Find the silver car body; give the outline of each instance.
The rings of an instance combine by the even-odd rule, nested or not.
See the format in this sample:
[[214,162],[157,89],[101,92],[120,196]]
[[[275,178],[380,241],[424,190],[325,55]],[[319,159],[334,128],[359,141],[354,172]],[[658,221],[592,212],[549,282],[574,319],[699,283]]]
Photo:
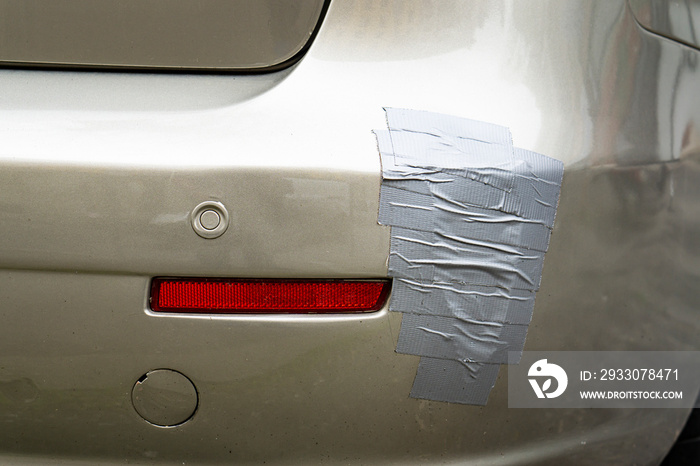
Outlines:
[[[363,315],[214,317],[160,316],[148,311],[148,289],[153,276],[317,278],[386,278],[390,228],[376,224],[381,166],[372,129],[385,127],[383,107],[416,108],[509,126],[516,145],[563,161],[566,166],[555,226],[525,350],[698,350],[698,157],[700,149],[700,51],[642,28],[627,1],[393,1],[333,0],[314,42],[301,61],[285,70],[253,75],[169,74],[0,69],[0,451],[3,464],[125,463],[408,464],[657,464],[669,449],[688,416],[688,410],[624,409],[508,409],[505,365],[485,407],[459,405],[408,398],[419,358],[395,353],[402,315],[386,310]],[[167,367],[188,375],[199,391],[199,407],[191,421],[174,428],[158,428],[142,420],[132,407],[131,389],[142,373]],[[192,231],[188,214],[206,199],[222,202],[232,215],[229,230],[215,241],[201,238]]]

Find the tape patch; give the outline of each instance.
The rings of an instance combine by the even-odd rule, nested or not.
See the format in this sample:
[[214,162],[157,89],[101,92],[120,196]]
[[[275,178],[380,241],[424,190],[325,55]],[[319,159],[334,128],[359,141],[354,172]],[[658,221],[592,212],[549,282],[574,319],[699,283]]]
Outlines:
[[382,178],[378,222],[392,227],[389,272],[394,280],[389,310],[404,313],[396,352],[422,356],[410,396],[429,400],[484,405],[495,383],[501,363],[508,363],[508,351],[522,352],[540,283],[544,259],[554,222],[563,174],[563,163],[540,154],[513,147],[509,129],[498,125],[440,114],[404,109],[385,108],[388,130],[375,130],[382,166]]
[[484,364],[468,362],[463,360],[453,360],[421,357],[416,377],[410,395],[411,397],[436,401],[454,402],[459,399],[463,404],[485,405],[487,401],[490,389],[485,391],[484,387],[493,387],[497,378],[500,366],[495,364]]

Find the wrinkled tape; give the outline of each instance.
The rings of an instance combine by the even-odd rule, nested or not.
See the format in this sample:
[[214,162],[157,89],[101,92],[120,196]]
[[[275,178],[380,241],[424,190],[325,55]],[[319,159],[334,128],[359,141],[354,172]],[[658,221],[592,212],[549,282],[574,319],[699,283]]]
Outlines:
[[535,293],[528,290],[513,290],[509,292],[501,288],[457,283],[435,282],[424,282],[401,278],[395,278],[393,283],[390,310],[399,312],[448,317],[452,317],[469,321],[490,321],[526,325],[530,322],[534,308]]
[[476,363],[459,360],[450,360],[425,357],[421,357],[417,373],[410,396],[416,398],[438,401],[453,402],[457,399],[466,404],[485,405],[489,394],[495,383],[501,365]]
[[544,256],[543,252],[480,240],[469,240],[457,237],[451,238],[439,233],[432,233],[395,227],[392,231],[389,265],[389,273],[395,277],[428,281],[465,283],[511,289],[535,290],[539,288]]
[[[401,172],[400,159],[393,154],[391,144],[396,138],[391,131],[375,131],[380,151],[383,169],[383,186],[410,191],[426,197],[414,197],[417,201],[417,205],[426,206],[436,202],[440,205],[470,206],[481,207],[515,215],[521,218],[539,222],[551,228],[553,224],[560,184],[553,180],[551,174],[556,171],[558,161],[540,156],[535,153],[516,148],[494,145],[486,145],[490,152],[482,154],[485,160],[505,158],[505,153],[512,158],[516,156],[519,158],[500,168],[479,168],[480,177],[469,175],[478,169],[472,168],[468,173],[451,167],[439,171],[433,166],[425,166],[421,169],[412,166]],[[487,176],[481,172],[489,172]]]
[[544,224],[528,219],[490,209],[473,206],[461,206],[425,199],[427,196],[382,185],[381,190],[381,201],[378,220],[382,224],[402,227],[410,229],[440,233],[457,237],[484,240],[500,244],[507,244],[546,252],[550,235],[550,228]]
[[382,179],[378,223],[392,226],[389,273],[394,279],[390,310],[404,313],[396,352],[422,356],[411,394],[415,398],[484,405],[497,376],[500,363],[508,363],[508,351],[522,352],[541,278],[544,259],[554,222],[563,172],[563,164],[557,160],[512,146],[510,131],[506,127],[433,113],[386,108],[388,130],[375,131],[382,165]]
[[[385,109],[395,164],[400,166],[458,174],[508,191],[512,186],[514,176],[512,166],[514,162],[510,131],[504,127],[471,120],[451,118],[448,122],[444,115],[400,109]],[[465,165],[464,154],[484,154],[484,157],[474,157]]]
[[482,322],[448,317],[413,314],[407,314],[403,316],[397,351],[400,353],[448,359],[466,359],[473,362],[496,363],[508,363],[508,351],[522,352],[528,325],[509,324],[496,322]]

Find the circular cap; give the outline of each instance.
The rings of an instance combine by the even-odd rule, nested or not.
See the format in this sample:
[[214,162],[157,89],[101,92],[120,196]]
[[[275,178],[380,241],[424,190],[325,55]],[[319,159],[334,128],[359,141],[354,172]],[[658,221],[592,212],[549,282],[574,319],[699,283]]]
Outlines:
[[198,395],[195,387],[189,379],[179,372],[167,369],[157,369],[149,372],[140,378],[135,384],[132,390],[132,403],[138,414],[145,420],[157,426],[170,427],[182,424],[191,418],[198,406]]
[[200,222],[203,227],[208,230],[212,230],[216,228],[220,223],[220,216],[215,211],[211,210],[205,210],[200,216]]
[[222,203],[214,201],[207,201],[201,203],[194,208],[191,215],[192,226],[195,232],[201,237],[208,239],[216,238],[224,234],[228,227],[229,218],[228,213],[225,207]]

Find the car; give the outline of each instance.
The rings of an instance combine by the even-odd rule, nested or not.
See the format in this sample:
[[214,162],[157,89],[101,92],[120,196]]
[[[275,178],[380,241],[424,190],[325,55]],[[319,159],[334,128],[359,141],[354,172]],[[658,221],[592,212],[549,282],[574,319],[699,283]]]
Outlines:
[[[402,130],[459,143],[463,127],[478,144],[492,130],[505,138],[486,142],[527,154],[496,167],[480,155],[464,179],[493,190],[539,160],[549,168],[536,176],[552,188],[545,247],[536,250],[540,268],[526,289],[534,307],[508,349],[534,351],[698,351],[698,157],[700,153],[700,51],[691,26],[698,26],[695,0],[679,16],[676,2],[633,0],[495,2],[446,0],[174,1],[1,0],[0,5],[0,319],[0,463],[9,464],[522,464],[659,464],[678,438],[693,408],[509,408],[508,383],[515,366],[473,353],[433,358],[434,346],[404,332],[412,311],[389,310],[397,305],[397,223],[381,222],[392,161],[405,155],[383,137]],[[475,392],[467,385],[420,367],[460,359],[467,368],[489,371]],[[405,162],[401,174],[436,173],[433,184],[457,170],[425,148],[408,144],[423,163]],[[231,289],[252,289],[246,302]],[[522,196],[523,208],[535,206],[535,197]],[[422,261],[421,251],[407,265]]]

